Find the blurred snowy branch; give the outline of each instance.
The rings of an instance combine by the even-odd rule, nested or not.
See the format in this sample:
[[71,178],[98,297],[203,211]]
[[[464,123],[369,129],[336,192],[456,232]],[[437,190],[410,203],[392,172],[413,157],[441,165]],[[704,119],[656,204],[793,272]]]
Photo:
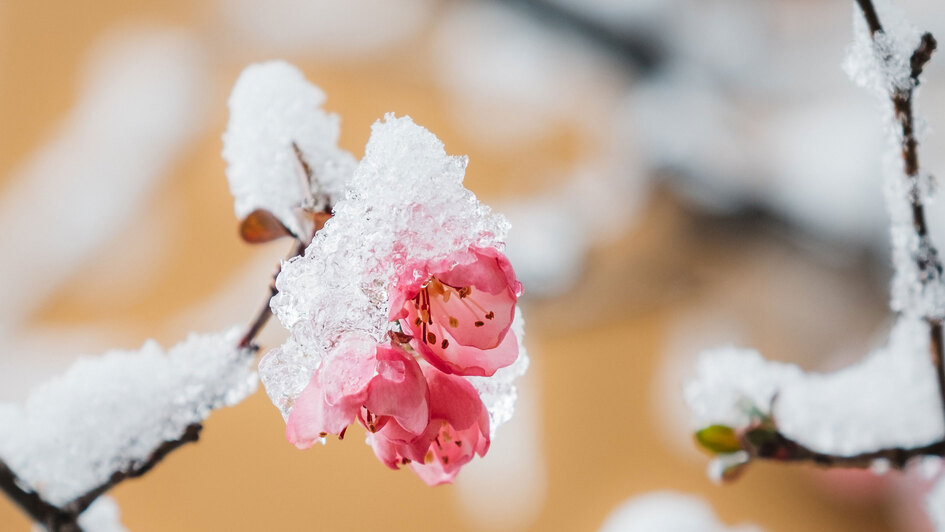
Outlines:
[[701,355],[697,378],[686,387],[686,398],[698,420],[697,441],[717,456],[710,467],[710,475],[719,480],[735,479],[752,460],[806,461],[825,466],[883,469],[905,467],[913,458],[944,455],[945,370],[943,366],[943,319],[945,315],[945,284],[942,279],[942,265],[927,228],[925,206],[934,188],[931,176],[921,171],[918,160],[918,120],[914,114],[914,95],[924,68],[937,45],[930,33],[920,34],[889,1],[856,0],[862,13],[854,18],[855,38],[844,66],[853,81],[874,93],[883,102],[892,151],[886,162],[886,202],[891,221],[892,256],[895,269],[889,305],[899,316],[886,347],[875,351],[859,363],[831,374],[809,374],[792,365],[765,361],[758,353],[749,350],[723,349]]

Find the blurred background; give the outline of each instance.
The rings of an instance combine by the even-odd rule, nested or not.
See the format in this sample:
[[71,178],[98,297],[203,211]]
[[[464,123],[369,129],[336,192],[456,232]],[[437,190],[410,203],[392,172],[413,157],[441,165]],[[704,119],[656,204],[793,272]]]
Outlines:
[[[680,390],[700,349],[735,343],[812,370],[832,370],[857,359],[883,340],[891,320],[887,305],[889,265],[880,176],[883,130],[874,100],[850,84],[840,67],[851,35],[852,2],[844,0],[406,0],[0,1],[0,400],[21,402],[33,385],[65,369],[78,355],[139,346],[149,336],[171,346],[191,331],[214,331],[248,320],[264,297],[269,276],[290,245],[286,241],[252,248],[239,241],[220,154],[229,89],[249,62],[282,57],[296,64],[329,95],[326,108],[342,116],[341,146],[360,157],[372,123],[387,111],[409,115],[443,139],[449,153],[470,155],[466,185],[513,222],[508,251],[527,289],[524,304],[532,366],[521,385],[516,417],[500,429],[488,456],[466,467],[454,486],[430,489],[408,472],[390,472],[356,436],[302,453],[283,440],[283,421],[262,390],[242,404],[210,416],[200,442],[177,451],[151,473],[112,491],[132,531],[369,529],[479,531],[597,530],[613,510],[630,497],[660,489],[704,496],[726,523],[754,523],[772,532],[926,530],[920,478],[759,464],[734,485],[714,486],[704,474],[708,459],[694,447]],[[931,131],[945,124],[945,61],[933,59],[918,102]],[[942,6],[930,1],[902,0],[910,18],[937,35],[945,35]],[[945,167],[944,139],[932,135],[920,151],[924,167],[934,173]],[[0,500],[0,530],[27,530],[30,524],[7,500]],[[945,210],[931,206],[933,236],[945,237]],[[278,323],[261,337],[265,347],[282,342]]]

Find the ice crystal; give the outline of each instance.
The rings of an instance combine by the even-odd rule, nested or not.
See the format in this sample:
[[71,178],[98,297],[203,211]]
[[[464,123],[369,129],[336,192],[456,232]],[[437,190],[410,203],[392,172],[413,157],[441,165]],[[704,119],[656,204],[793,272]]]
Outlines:
[[[407,117],[399,118],[389,115],[374,124],[364,157],[349,182],[344,199],[335,205],[334,216],[317,234],[303,256],[286,262],[277,280],[278,295],[272,299],[272,310],[292,335],[283,346],[268,353],[260,363],[260,376],[270,397],[285,416],[321,361],[330,356],[339,339],[345,334],[365,334],[384,343],[390,330],[388,292],[395,279],[419,278],[418,264],[442,261],[471,246],[501,248],[509,225],[503,217],[493,213],[462,185],[467,158],[447,155],[440,140]],[[490,380],[472,380],[482,394],[495,426],[509,417],[514,393],[511,382],[528,364],[523,350],[519,361]]]
[[[258,208],[272,212],[295,235],[308,235],[304,219],[297,214],[301,206],[316,210],[324,208],[342,196],[345,183],[357,162],[350,154],[338,148],[339,118],[321,109],[326,97],[319,88],[309,83],[296,67],[279,60],[248,66],[238,78],[229,100],[230,119],[223,137],[223,156],[228,164],[226,174],[235,200],[234,209],[240,220]],[[305,164],[313,174],[310,183],[304,166],[297,156],[295,146],[299,149]]]
[[189,425],[202,422],[213,409],[236,404],[255,389],[256,377],[252,368],[253,352],[235,348],[241,331],[233,329],[223,333],[192,336],[165,352],[155,341],[148,341],[137,351],[112,350],[99,357],[79,358],[67,372],[35,388],[24,405],[0,404],[0,458],[31,488],[52,504],[63,505],[89,490],[106,482],[115,471],[122,471],[146,460],[162,442],[178,439]]

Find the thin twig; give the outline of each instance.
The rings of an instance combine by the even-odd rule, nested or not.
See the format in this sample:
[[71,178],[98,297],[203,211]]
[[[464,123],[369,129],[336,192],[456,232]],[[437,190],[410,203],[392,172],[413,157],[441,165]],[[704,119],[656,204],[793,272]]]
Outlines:
[[[255,348],[253,343],[256,337],[268,321],[272,314],[270,304],[271,299],[278,293],[275,282],[277,277],[281,271],[281,262],[272,277],[269,286],[268,295],[250,323],[246,332],[237,345],[240,348]],[[304,254],[306,243],[300,240],[295,240],[291,251],[285,260]]]
[[[940,282],[942,273],[942,265],[938,259],[936,250],[931,241],[926,220],[922,195],[918,193],[919,187],[919,175],[918,142],[915,135],[913,103],[914,89],[919,85],[921,73],[937,47],[937,42],[931,34],[926,32],[921,37],[920,42],[910,58],[910,75],[912,83],[906,88],[892,91],[890,95],[896,117],[901,129],[901,154],[903,161],[905,177],[914,193],[909,195],[913,225],[921,244],[927,247],[926,252],[916,254],[916,261],[921,281],[925,284],[931,282]],[[943,418],[945,420],[945,341],[942,321],[940,317],[926,316],[925,319],[929,326],[930,344],[930,356],[935,367]],[[867,22],[872,36],[883,29],[871,0],[857,0]]]
[[[915,136],[913,105],[913,93],[924,67],[930,59],[937,43],[931,34],[925,32],[910,59],[911,82],[907,88],[893,90],[890,95],[896,118],[901,128],[901,150],[905,176],[913,193],[909,195],[913,226],[926,252],[914,254],[922,283],[939,282],[942,274],[942,266],[930,241],[922,196],[917,192],[919,176],[918,142]],[[835,455],[815,451],[781,434],[771,419],[771,426],[760,426],[745,432],[739,439],[741,448],[753,459],[758,459],[787,462],[806,462],[825,467],[870,468],[878,460],[884,460],[893,469],[904,469],[912,459],[927,456],[945,456],[945,441],[937,441],[927,445],[911,448],[900,447],[883,449],[854,455]],[[942,320],[938,317],[926,316],[929,327],[931,356],[936,370],[943,416],[945,415],[945,345]],[[871,0],[856,0],[863,13],[872,36],[884,31]]]
[[873,35],[878,32],[882,32],[883,29],[874,6],[873,5],[871,0],[856,0],[860,8],[863,13],[869,28],[871,35]]

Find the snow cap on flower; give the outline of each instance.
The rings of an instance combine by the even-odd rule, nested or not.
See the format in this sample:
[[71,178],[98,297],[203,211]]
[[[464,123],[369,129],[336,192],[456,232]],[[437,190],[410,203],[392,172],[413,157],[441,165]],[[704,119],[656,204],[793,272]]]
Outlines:
[[[344,199],[335,205],[333,218],[318,232],[303,256],[287,261],[277,279],[278,295],[272,299],[272,310],[291,334],[284,346],[267,354],[260,363],[260,375],[268,394],[286,417],[318,367],[335,354],[338,344],[349,334],[362,335],[386,344],[391,326],[391,291],[398,282],[429,279],[432,264],[444,271],[476,260],[476,249],[501,250],[508,225],[505,219],[478,201],[462,184],[467,158],[447,155],[440,140],[407,117],[399,118],[389,115],[375,124],[363,158],[349,182]],[[523,352],[511,367],[501,370],[502,381],[474,384],[489,389],[486,405],[494,418],[504,420],[509,414],[494,415],[494,405],[510,409],[514,396],[513,380],[528,365]]]
[[[319,88],[308,82],[297,68],[281,60],[249,65],[239,77],[229,98],[230,117],[226,131],[223,135],[223,156],[227,163],[226,175],[234,198],[234,211],[241,221],[259,208],[273,214],[293,234],[306,236],[310,231],[305,218],[298,209],[303,206],[313,210],[323,209],[343,195],[344,186],[357,162],[350,154],[338,148],[339,120],[338,115],[326,113],[321,107],[326,97]],[[304,166],[299,159],[299,153],[304,161]],[[306,172],[313,174],[310,181]]]

